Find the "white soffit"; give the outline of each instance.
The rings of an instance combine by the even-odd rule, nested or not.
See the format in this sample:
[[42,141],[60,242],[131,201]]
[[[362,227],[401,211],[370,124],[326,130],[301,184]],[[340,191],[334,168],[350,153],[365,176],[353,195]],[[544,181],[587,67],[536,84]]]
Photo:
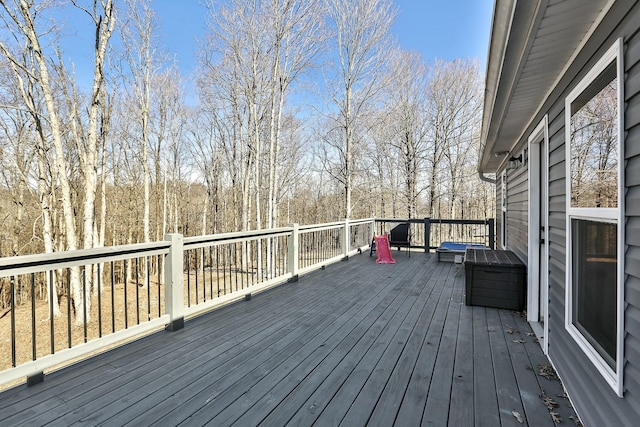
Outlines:
[[[500,58],[490,51],[487,69],[487,90],[484,109],[482,140],[484,146],[479,165],[480,172],[495,173],[504,160],[504,156],[496,156],[495,153],[507,152],[512,149],[559,78],[589,32],[608,6],[609,0],[555,0],[542,1],[520,0],[514,4],[508,0],[496,0],[490,50],[501,43],[493,38],[506,37],[506,46]],[[512,15],[498,14],[498,8],[506,4],[512,5]],[[509,28],[506,34],[500,34],[506,24]],[[500,66],[500,73],[490,72]],[[510,19],[510,22],[497,22],[503,20]]]

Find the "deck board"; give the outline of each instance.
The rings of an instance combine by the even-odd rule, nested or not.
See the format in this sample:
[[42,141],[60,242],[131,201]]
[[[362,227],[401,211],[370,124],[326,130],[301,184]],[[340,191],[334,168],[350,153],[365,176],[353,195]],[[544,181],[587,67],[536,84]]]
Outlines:
[[473,329],[473,310],[460,309],[460,315],[454,365],[452,389],[448,423],[452,425],[462,426],[473,425],[474,419],[473,392],[474,368],[474,363],[473,356],[474,352]]
[[[558,380],[544,378],[537,373],[547,361],[523,317],[511,311],[464,306],[464,275],[458,265],[437,262],[434,254],[415,253],[409,258],[405,252],[396,254],[397,265],[378,265],[365,254],[301,277],[297,283],[290,283],[186,321],[184,329],[173,332],[161,331],[47,375],[44,382],[30,387],[22,385],[0,393],[0,425],[180,425],[350,425],[518,425],[545,426],[554,424],[540,396],[544,393],[557,401],[560,407],[554,409],[565,421],[574,416]],[[518,423],[512,411],[520,412],[525,424]]]
[[415,370],[418,355],[422,346],[429,327],[434,317],[436,307],[439,299],[442,295],[442,287],[432,285],[437,281],[426,281],[431,285],[425,288],[429,292],[428,297],[418,317],[413,325],[408,339],[386,383],[381,386],[382,391],[378,400],[381,404],[376,405],[369,418],[374,424],[383,425],[392,425],[407,389],[411,377]]
[[[317,315],[313,319],[307,318],[305,314],[298,315],[297,320],[300,325],[281,337],[275,337],[253,351],[239,356],[228,358],[237,366],[242,366],[243,369],[236,369],[232,372],[227,371],[224,366],[218,367],[219,377],[215,373],[199,380],[192,386],[190,392],[192,397],[179,406],[180,411],[173,407],[167,412],[163,421],[169,422],[173,421],[178,422],[191,415],[190,422],[196,422],[202,416],[206,422],[212,413],[207,410],[207,399],[216,399],[216,406],[225,408],[228,401],[233,401],[238,397],[236,392],[252,386],[253,378],[260,378],[260,369],[268,370],[270,365],[286,360],[288,356],[301,349],[320,334],[320,339],[339,329],[342,324],[357,314],[359,307],[365,307],[376,302],[382,296],[374,294],[372,299],[361,299],[351,306],[344,306],[342,312],[338,307],[329,316],[325,313],[332,305],[319,305],[316,301],[303,311],[313,311]],[[344,294],[336,294],[336,298],[346,298],[351,296],[346,290]],[[277,344],[282,349],[279,353],[274,353]],[[258,302],[260,298],[251,299]]]
[[[549,416],[549,411],[543,406],[539,406],[540,400],[539,386],[534,372],[526,369],[522,370],[514,370],[514,374],[520,390],[520,397],[525,411],[522,416],[534,419],[547,421],[546,425],[553,426],[554,424]],[[513,366],[530,366],[530,362],[524,345],[529,338],[519,330],[521,326],[516,320],[511,312],[505,311],[500,312],[501,322],[506,328],[511,327],[513,332],[509,334],[511,339],[507,339],[508,352],[511,358],[511,362]]]
[[505,327],[510,326],[501,324],[499,311],[487,310],[487,316],[490,346],[491,346],[496,389],[498,400],[498,407],[502,426],[515,426],[522,425],[515,414],[518,414],[524,421],[526,416],[518,389],[518,385],[515,376],[509,353],[505,335]]
[[[422,424],[437,426],[447,425],[452,384],[453,380],[452,375],[454,366],[459,320],[462,291],[461,287],[454,287],[451,299],[448,308],[441,339],[439,345],[436,358],[423,416]],[[451,275],[444,283],[453,281]]]
[[495,389],[495,378],[493,368],[493,363],[487,319],[487,310],[492,310],[482,307],[473,307],[474,343],[473,347],[474,351],[471,356],[474,362],[473,397],[474,415],[474,425],[490,427],[500,425],[500,415],[498,409],[497,394],[485,391]]
[[[432,288],[423,285],[421,290],[412,288],[408,296],[409,301],[403,306],[410,310],[401,312],[396,318],[399,323],[389,322],[388,327],[388,339],[383,340],[380,346],[380,352],[376,353],[371,352],[366,355],[369,359],[375,359],[369,362],[364,357],[361,362],[361,366],[357,372],[361,372],[363,377],[367,376],[366,380],[358,392],[356,398],[350,405],[348,410],[340,422],[345,425],[356,425],[363,420],[368,420],[377,405],[389,411],[394,411],[389,402],[380,399],[380,395],[385,386],[389,381],[390,376],[408,340],[419,315],[426,303],[431,292]],[[414,277],[409,280],[414,283],[421,283]]]
[[[452,296],[453,286],[443,286],[443,290],[438,302],[435,312],[424,339],[422,348],[418,354],[415,367],[395,420],[398,425],[421,425],[425,406],[428,396],[435,367],[435,362],[443,332],[450,301]],[[445,264],[446,266],[437,277],[437,283],[448,284],[448,278],[453,270],[450,264]]]
[[[265,421],[265,425],[280,425],[289,420],[293,425],[309,423],[321,414],[330,400],[334,397],[347,378],[356,367],[359,361],[357,357],[345,357],[346,352],[352,344],[345,343],[346,347],[339,352],[335,352],[322,363],[312,374],[323,379],[318,387],[309,381],[298,386],[299,392],[291,393],[274,411]],[[361,349],[371,344],[374,334],[367,334],[354,347],[357,353],[361,353]],[[356,333],[352,338],[360,339]]]

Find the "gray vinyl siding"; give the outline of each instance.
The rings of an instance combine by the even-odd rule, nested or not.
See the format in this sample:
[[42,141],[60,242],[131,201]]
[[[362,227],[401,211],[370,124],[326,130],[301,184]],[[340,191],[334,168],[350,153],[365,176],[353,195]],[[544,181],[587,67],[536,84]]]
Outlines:
[[[617,1],[583,48],[542,107],[539,116],[532,118],[530,126],[515,146],[522,147],[533,129],[547,113],[549,121],[549,184],[548,195],[549,217],[548,221],[549,275],[549,357],[561,377],[575,407],[587,426],[620,425],[637,425],[640,414],[640,5],[627,1]],[[625,134],[624,146],[626,163],[625,184],[625,291],[624,398],[618,397],[565,329],[566,243],[565,117],[564,104],[565,97],[618,37],[623,37],[625,76],[624,89],[626,106],[624,114]],[[526,185],[526,167],[522,167],[523,177],[510,170],[508,200],[508,237],[509,249],[513,250],[526,262],[527,244]]]
[[502,174],[500,173],[496,175],[496,208],[495,239],[495,249],[502,249],[503,236],[502,235]]
[[[528,165],[522,164],[517,169],[507,170],[507,249],[511,250],[522,260],[526,262],[527,258],[528,226]],[[515,156],[519,155],[522,150],[517,150]]]

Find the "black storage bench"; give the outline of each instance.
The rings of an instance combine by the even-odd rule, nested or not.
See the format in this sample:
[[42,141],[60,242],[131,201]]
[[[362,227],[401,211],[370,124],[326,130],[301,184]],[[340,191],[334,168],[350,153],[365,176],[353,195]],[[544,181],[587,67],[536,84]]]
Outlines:
[[465,273],[466,305],[474,305],[523,311],[525,307],[525,290],[526,270],[525,266],[513,252],[502,250],[484,250],[471,248],[466,250],[464,263],[465,267]]

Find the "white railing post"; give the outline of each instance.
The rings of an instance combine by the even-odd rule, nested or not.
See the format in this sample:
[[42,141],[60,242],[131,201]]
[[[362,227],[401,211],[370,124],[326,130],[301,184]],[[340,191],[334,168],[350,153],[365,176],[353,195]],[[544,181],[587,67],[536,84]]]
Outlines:
[[349,220],[347,217],[344,221],[345,223],[343,235],[342,239],[343,255],[343,259],[347,261],[348,257],[350,249],[350,229]]
[[287,263],[289,271],[292,275],[290,281],[294,282],[298,280],[299,260],[299,223],[288,224],[292,229],[291,234],[287,238]]
[[165,241],[170,241],[171,245],[169,251],[164,260],[165,292],[165,299],[166,311],[170,318],[170,322],[166,329],[170,331],[178,330],[184,328],[184,307],[183,294],[184,290],[183,277],[183,236],[180,234],[165,234]]

